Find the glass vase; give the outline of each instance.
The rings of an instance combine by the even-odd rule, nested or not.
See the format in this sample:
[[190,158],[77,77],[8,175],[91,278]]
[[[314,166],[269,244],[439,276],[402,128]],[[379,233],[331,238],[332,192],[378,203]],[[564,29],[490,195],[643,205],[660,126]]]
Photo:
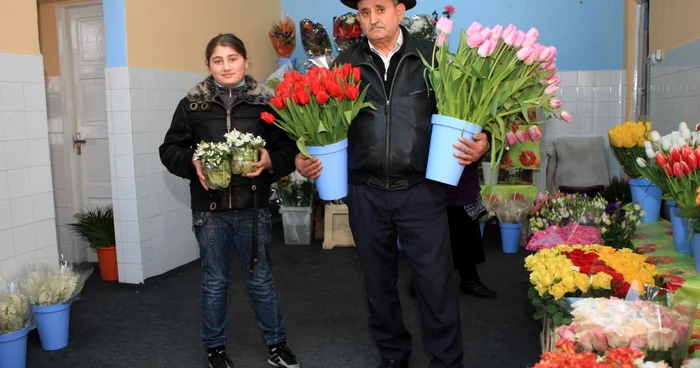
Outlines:
[[248,146],[244,146],[242,147],[235,147],[232,149],[231,168],[233,174],[238,175],[245,174],[253,172],[258,169],[251,164],[259,161],[259,150],[256,148],[252,148]]
[[230,185],[231,179],[231,163],[227,160],[223,160],[220,165],[203,164],[203,173],[206,179],[207,184],[211,190],[222,189],[226,188]]

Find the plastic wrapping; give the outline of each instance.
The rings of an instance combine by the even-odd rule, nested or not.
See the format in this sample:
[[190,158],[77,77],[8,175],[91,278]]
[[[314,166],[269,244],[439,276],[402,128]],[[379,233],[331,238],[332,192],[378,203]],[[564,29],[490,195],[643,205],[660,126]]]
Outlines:
[[295,25],[291,17],[287,16],[279,22],[275,23],[269,32],[269,38],[276,53],[279,58],[288,58],[291,56],[296,44],[296,32]]
[[309,57],[322,56],[330,56],[332,49],[331,42],[328,34],[324,26],[319,23],[314,23],[308,19],[303,19],[300,23],[300,32],[302,43],[304,50]]
[[202,163],[202,167],[206,182],[210,189],[222,189],[227,188],[230,184],[231,177],[230,156],[231,145],[226,142],[210,143],[202,141],[198,144],[194,154],[194,158]]
[[406,17],[399,23],[406,28],[411,35],[415,37],[420,39],[424,39],[435,40],[436,36],[435,25],[435,20],[432,15],[424,14],[419,14]]
[[562,226],[556,225],[550,226],[543,230],[535,232],[528,242],[526,249],[530,251],[538,251],[542,249],[552,248],[557,245],[597,244],[601,244],[602,240],[600,230],[595,226],[580,225],[577,223],[570,223]]
[[279,204],[282,206],[291,207],[309,207],[311,204],[314,187],[313,181],[303,177],[296,169],[293,173],[281,179],[273,185],[275,189],[275,194]]
[[21,292],[16,282],[11,282],[0,279],[0,334],[5,334],[18,331],[30,325],[32,316],[30,303],[28,298],[25,293]]
[[204,163],[202,169],[204,175],[209,188],[215,190],[227,188],[230,184],[231,179],[232,175],[231,163],[227,161],[224,161],[217,165],[209,163]]
[[349,48],[360,42],[362,35],[362,31],[355,12],[348,12],[335,19],[333,25],[333,36],[337,50],[340,52]]
[[82,290],[87,279],[92,273],[94,269],[92,266],[87,267],[79,266],[62,260],[58,268],[43,263],[31,264],[26,266],[22,275],[20,285],[20,289],[28,298],[32,305],[45,306],[60,304],[72,301],[76,298]]

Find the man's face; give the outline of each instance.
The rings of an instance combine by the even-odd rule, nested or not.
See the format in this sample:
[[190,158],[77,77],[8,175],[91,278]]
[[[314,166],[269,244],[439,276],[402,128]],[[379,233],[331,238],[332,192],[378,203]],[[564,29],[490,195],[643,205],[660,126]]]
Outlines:
[[364,33],[371,42],[376,43],[382,41],[389,41],[396,36],[399,31],[399,23],[404,16],[405,12],[405,6],[402,2],[395,6],[394,0],[360,0],[358,3],[358,17],[362,29]]

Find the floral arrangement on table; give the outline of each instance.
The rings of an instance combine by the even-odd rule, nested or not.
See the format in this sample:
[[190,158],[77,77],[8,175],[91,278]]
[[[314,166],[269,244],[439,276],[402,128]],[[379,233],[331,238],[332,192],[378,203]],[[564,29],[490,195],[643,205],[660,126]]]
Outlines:
[[[700,185],[700,140],[700,132],[690,130],[685,122],[680,122],[679,129],[663,137],[656,131],[651,132],[651,142],[647,141],[645,145],[645,157],[637,157],[637,163],[639,172],[654,184],[660,187],[664,194],[664,198],[674,200],[679,209],[678,216],[694,219],[700,218],[700,213],[697,209],[695,191]],[[695,221],[695,230],[700,232],[700,223]]]
[[628,121],[623,124],[620,124],[608,130],[608,134],[611,150],[629,178],[638,178],[642,176],[638,169],[636,162],[637,157],[644,157],[645,151],[645,142],[651,139],[651,123],[647,122],[634,122]]
[[[557,327],[556,332],[562,339],[570,342],[583,351],[604,352],[609,349],[622,348],[638,349],[645,352],[646,356],[656,361],[661,360],[671,364],[676,360],[680,362],[687,357],[687,344],[689,340],[696,309],[696,303],[679,303],[674,306],[667,306],[647,300],[636,300],[630,301],[614,298],[586,298],[573,302],[573,321],[568,325]],[[678,355],[678,352],[683,358],[677,359],[670,354]]]
[[291,17],[288,16],[274,24],[268,34],[269,38],[278,57],[279,58],[288,58],[291,56],[296,44],[296,32],[295,25]]
[[202,170],[209,188],[214,190],[227,188],[230,184],[232,172],[230,159],[231,157],[231,146],[229,142],[207,142],[201,141],[197,146],[194,153],[194,159],[202,162]]
[[19,291],[18,287],[13,283],[7,282],[0,279],[0,335],[18,331],[26,327],[30,322],[32,313],[29,300],[25,294]]
[[[656,362],[645,360],[645,353],[639,350],[627,347],[608,349],[602,356],[590,351],[578,352],[575,344],[569,340],[561,339],[556,344],[557,350],[543,353],[539,362],[535,364],[534,368],[567,368],[574,367],[597,368],[669,368],[671,367],[664,361]],[[682,368],[700,368],[700,359],[690,359],[683,362]]]
[[499,24],[490,29],[475,21],[466,31],[462,30],[458,48],[452,53],[447,45],[447,38],[453,29],[453,22],[447,17],[441,17],[436,24],[438,34],[432,55],[420,55],[426,67],[426,78],[435,92],[438,114],[462,120],[481,127],[491,133],[491,166],[495,167],[502,159],[507,126],[520,116],[527,125],[543,124],[550,119],[533,122],[526,113],[532,108],[539,108],[547,116],[554,116],[567,122],[572,120],[571,114],[561,110],[561,100],[554,97],[562,80],[556,76],[556,47],[538,44],[539,31],[533,27],[525,33],[511,24],[504,28]]
[[600,231],[604,244],[618,249],[623,248],[631,248],[631,238],[640,222],[640,220],[645,214],[641,205],[629,203],[624,204],[619,200],[614,202],[608,202],[601,219]]
[[275,96],[270,99],[270,105],[278,115],[278,119],[273,115],[265,112],[261,114],[261,118],[268,123],[277,125],[296,141],[299,149],[305,156],[310,156],[305,146],[324,146],[341,141],[347,137],[347,133],[352,121],[362,108],[376,109],[372,104],[364,101],[369,85],[360,90],[361,82],[361,73],[359,67],[353,67],[347,63],[330,69],[315,67],[303,75],[296,71],[284,74],[284,81],[277,85]]
[[314,189],[313,181],[302,176],[299,172],[296,170],[289,175],[282,178],[277,182],[274,185],[276,189],[277,198],[281,206],[294,207],[309,207],[311,204],[313,191]]
[[596,226],[600,225],[607,203],[601,196],[591,197],[581,194],[566,194],[558,191],[553,194],[548,193],[540,194],[533,205],[532,212],[529,222],[530,229],[533,233],[540,230],[544,230],[553,225],[565,225],[571,223],[576,223],[580,225],[587,225]]
[[348,49],[361,41],[362,31],[357,17],[357,13],[353,12],[349,12],[336,18],[333,24],[333,35],[336,47],[339,52]]
[[530,273],[529,279],[531,284],[528,295],[532,302],[538,309],[533,318],[540,319],[549,315],[556,326],[570,322],[567,312],[569,308],[567,302],[561,299],[568,297],[609,297],[614,296],[625,297],[634,282],[636,292],[641,293],[644,285],[655,285],[655,277],[658,273],[655,266],[647,262],[644,256],[636,253],[629,249],[617,249],[602,245],[595,244],[591,245],[562,245],[542,250],[525,258],[525,267]]
[[92,272],[94,268],[78,269],[69,264],[63,262],[59,268],[54,268],[44,264],[39,264],[28,266],[26,273],[27,273],[20,283],[20,290],[28,297],[31,304],[39,306],[46,306],[65,303],[73,300],[81,292],[85,282]]
[[258,169],[251,164],[259,161],[259,149],[265,146],[266,142],[262,137],[253,135],[252,133],[243,133],[235,129],[225,134],[226,144],[230,147],[231,167],[231,172],[236,175],[244,174],[253,172]]

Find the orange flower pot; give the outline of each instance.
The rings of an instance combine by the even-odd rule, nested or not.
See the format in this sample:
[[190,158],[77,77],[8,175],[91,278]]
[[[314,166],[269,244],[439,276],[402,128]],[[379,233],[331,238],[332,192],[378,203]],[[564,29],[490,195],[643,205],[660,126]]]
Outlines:
[[117,260],[116,247],[103,247],[97,249],[97,254],[101,278],[105,281],[118,281],[118,269]]

